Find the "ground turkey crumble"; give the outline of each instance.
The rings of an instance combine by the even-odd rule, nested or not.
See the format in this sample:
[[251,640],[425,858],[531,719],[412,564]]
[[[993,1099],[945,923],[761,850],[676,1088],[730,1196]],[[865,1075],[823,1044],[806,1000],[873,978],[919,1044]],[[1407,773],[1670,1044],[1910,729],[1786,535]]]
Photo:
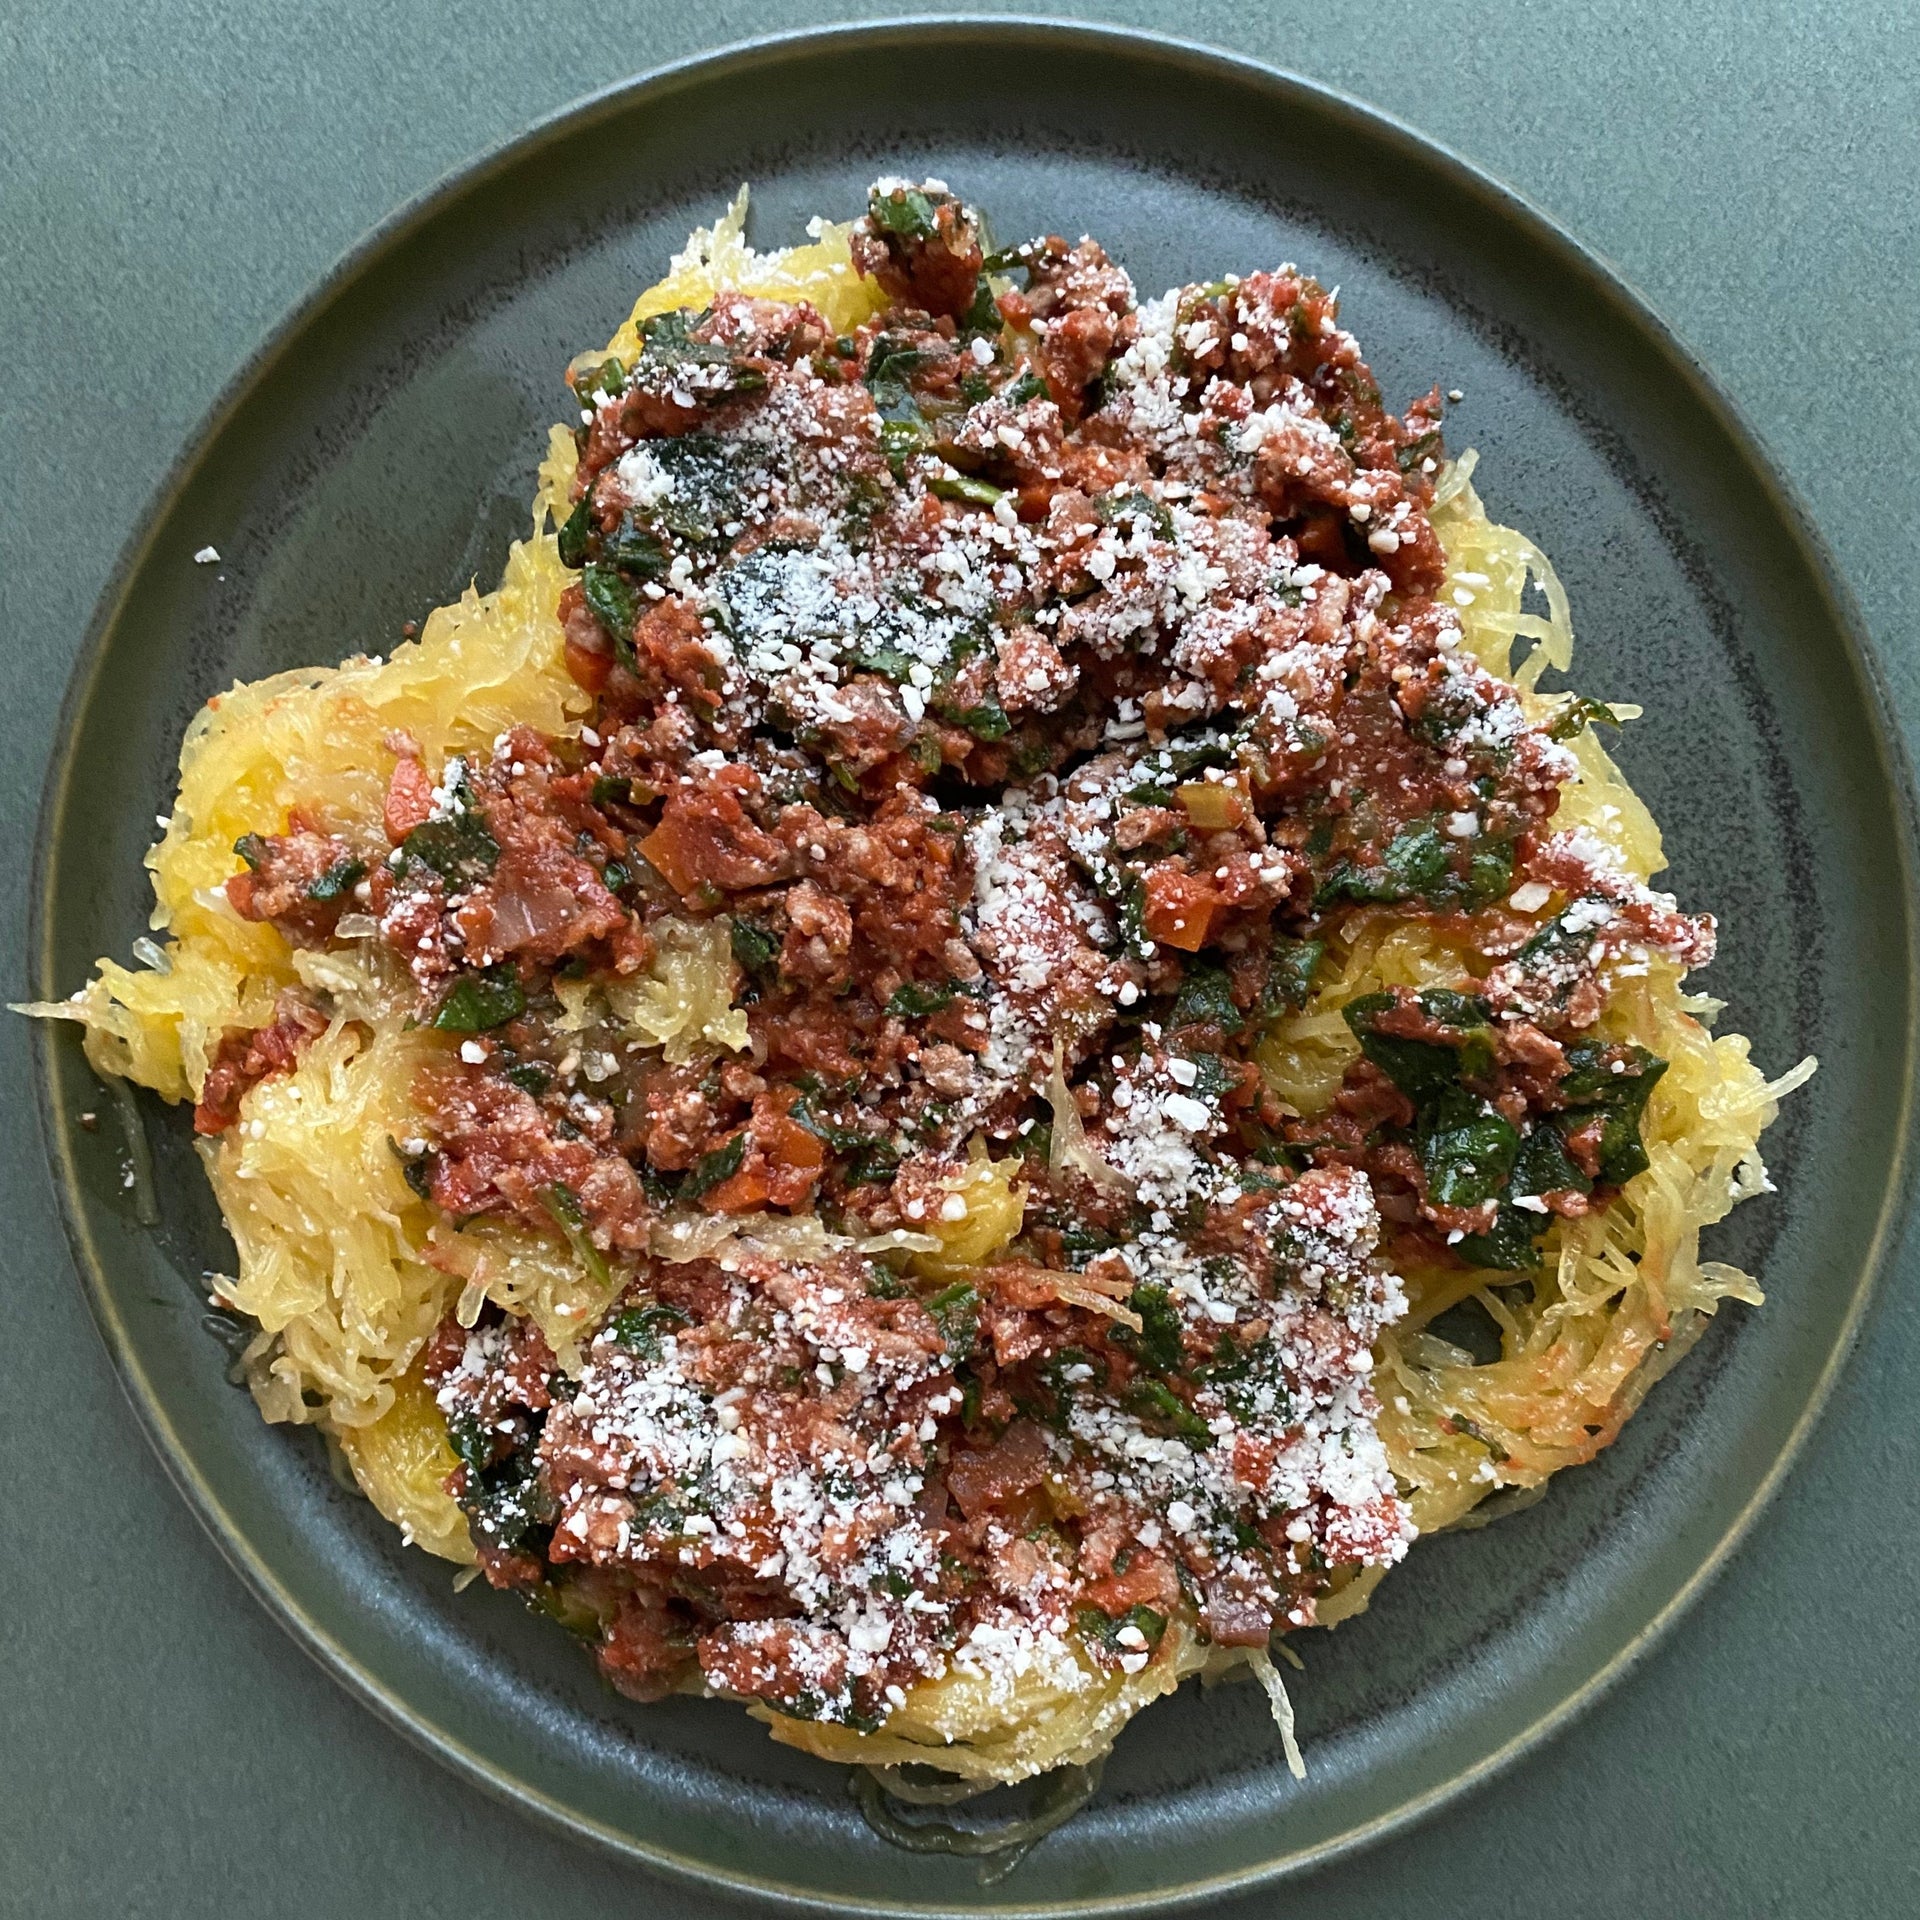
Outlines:
[[[579,577],[561,601],[568,670],[595,702],[576,733],[507,730],[490,752],[433,766],[396,734],[385,815],[364,846],[302,819],[244,844],[230,903],[306,945],[377,938],[405,962],[446,1058],[422,1078],[407,1178],[454,1222],[495,1215],[559,1236],[619,1278],[619,1301],[568,1375],[527,1321],[446,1322],[425,1361],[462,1465],[453,1479],[487,1571],[589,1636],[614,1684],[644,1698],[693,1682],[863,1728],[956,1663],[1010,1689],[1033,1671],[1070,1686],[1151,1663],[1176,1617],[1218,1645],[1263,1646],[1358,1568],[1397,1560],[1412,1534],[1374,1427],[1371,1350],[1406,1304],[1395,1271],[1405,1257],[1524,1269],[1549,1218],[1602,1206],[1641,1163],[1637,1117],[1662,1063],[1591,1037],[1604,969],[1711,957],[1713,929],[1619,871],[1597,840],[1551,826],[1577,713],[1542,724],[1464,651],[1428,509],[1443,460],[1438,392],[1390,414],[1329,292],[1290,266],[1142,300],[1091,238],[988,251],[979,218],[938,183],[881,182],[855,232],[854,259],[889,305],[844,336],[810,308],[733,295],[645,322],[634,359],[575,365],[579,472],[559,551]],[[1346,1009],[1359,1051],[1327,1112],[1303,1117],[1274,1095],[1253,1056],[1271,1022],[1305,1002],[1330,929],[1378,913],[1428,920],[1481,963],[1466,991],[1381,993]],[[668,1059],[623,1012],[674,942],[695,938],[731,974],[739,1031]],[[926,1253],[984,1154],[1016,1164],[1021,1230],[981,1263],[943,1271]],[[198,1124],[229,1126],[247,1085],[291,1061],[317,1017],[291,1003],[267,1036],[230,1036]],[[663,1223],[738,1221],[687,1259]],[[807,1252],[766,1227],[786,1215],[818,1222]]]

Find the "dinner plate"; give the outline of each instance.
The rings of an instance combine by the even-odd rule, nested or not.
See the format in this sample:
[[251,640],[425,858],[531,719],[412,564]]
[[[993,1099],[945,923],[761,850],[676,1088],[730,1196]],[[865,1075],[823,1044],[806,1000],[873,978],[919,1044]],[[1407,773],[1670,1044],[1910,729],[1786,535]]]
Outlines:
[[[1093,1804],[996,1878],[968,1859],[895,1850],[867,1827],[841,1772],[775,1745],[736,1706],[682,1699],[642,1708],[608,1693],[565,1634],[413,1550],[333,1476],[316,1437],[261,1425],[204,1310],[206,1272],[232,1260],[182,1112],[138,1102],[159,1219],[146,1223],[125,1137],[78,1121],[104,1102],[69,1031],[42,1036],[42,1114],[81,1277],[129,1394],[175,1480],[248,1585],[306,1649],[370,1706],[461,1773],[534,1815],[669,1873],[836,1913],[1147,1912],[1302,1868],[1432,1808],[1564,1722],[1639,1653],[1716,1568],[1780,1477],[1851,1338],[1902,1188],[1914,994],[1909,788],[1858,626],[1800,512],[1707,376],[1611,271],[1510,193],[1401,125],[1310,83],[1200,48],[1065,24],[929,20],[783,37],[671,68],[596,95],[442,184],[375,233],[289,318],[229,389],[161,489],[97,613],[54,745],[38,846],[38,990],[54,996],[146,929],[143,859],[189,716],[230,681],[392,645],[406,622],[495,572],[518,533],[568,356],[605,339],[687,233],[750,180],[758,243],[794,240],[811,214],[848,215],[878,172],[936,173],[988,211],[1000,236],[1096,233],[1143,291],[1294,260],[1334,283],[1392,403],[1457,386],[1450,442],[1479,447],[1484,497],[1552,554],[1572,595],[1584,690],[1646,705],[1620,756],[1666,828],[1676,891],[1722,915],[1723,957],[1703,980],[1770,1071],[1817,1052],[1823,1068],[1767,1138],[1779,1194],[1740,1208],[1710,1250],[1761,1275],[1766,1309],[1731,1307],[1604,1455],[1495,1527],[1422,1541],[1364,1617],[1299,1640],[1306,1670],[1292,1680],[1309,1777],[1291,1780],[1257,1688],[1186,1689],[1124,1732]],[[579,27],[582,73],[619,64],[619,40]]]

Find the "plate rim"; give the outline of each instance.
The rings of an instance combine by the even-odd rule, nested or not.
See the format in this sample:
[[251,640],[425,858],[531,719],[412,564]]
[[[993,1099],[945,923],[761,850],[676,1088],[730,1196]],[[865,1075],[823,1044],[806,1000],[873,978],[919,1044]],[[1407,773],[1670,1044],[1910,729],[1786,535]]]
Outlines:
[[951,1907],[828,1895],[753,1873],[725,1870],[609,1828],[472,1749],[370,1671],[293,1595],[216,1495],[175,1430],[114,1304],[103,1259],[81,1206],[73,1146],[55,1086],[53,1023],[40,1023],[33,1047],[35,1100],[55,1202],[89,1313],[143,1434],[178,1492],[241,1582],[301,1651],[379,1719],[465,1781],[553,1830],[671,1879],[805,1913],[900,1915],[929,1920],[1164,1913],[1272,1885],[1349,1856],[1428,1817],[1555,1735],[1634,1669],[1727,1566],[1792,1471],[1854,1353],[1912,1203],[1920,1160],[1912,1135],[1920,1065],[1920,811],[1912,759],[1881,661],[1848,581],[1797,487],[1720,381],[1655,305],[1615,263],[1497,175],[1396,115],[1338,87],[1244,53],[1186,37],[1047,14],[939,12],[821,24],[736,40],[651,67],[578,97],[458,161],[371,226],[287,306],[220,388],[151,490],[109,569],[74,657],[56,717],[35,823],[26,948],[37,994],[54,998],[52,857],[70,792],[69,742],[97,686],[110,633],[169,513],[222,431],[306,332],[363,276],[457,202],[550,145],[684,86],[713,83],[851,45],[974,37],[1084,47],[1298,100],[1445,175],[1456,190],[1479,201],[1642,334],[1728,444],[1788,531],[1860,686],[1881,777],[1891,802],[1907,967],[1896,1143],[1865,1255],[1823,1365],[1789,1432],[1748,1497],[1690,1574],[1612,1656],[1523,1729],[1442,1782],[1332,1837],[1243,1868],[1142,1895]]

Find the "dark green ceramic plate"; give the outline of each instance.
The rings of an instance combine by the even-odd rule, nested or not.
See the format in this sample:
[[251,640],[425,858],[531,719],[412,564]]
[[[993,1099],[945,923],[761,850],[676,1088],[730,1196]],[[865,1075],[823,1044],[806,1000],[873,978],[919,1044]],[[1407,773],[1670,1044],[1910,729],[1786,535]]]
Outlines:
[[64,992],[145,927],[144,852],[189,714],[230,680],[391,644],[403,621],[494,572],[518,530],[568,355],[607,336],[686,232],[750,179],[762,243],[792,239],[813,212],[846,213],[878,170],[935,171],[991,211],[1001,232],[1097,232],[1144,289],[1296,259],[1336,283],[1391,397],[1459,385],[1455,440],[1480,447],[1485,496],[1554,554],[1574,598],[1586,689],[1646,704],[1623,758],[1667,828],[1678,892],[1723,914],[1724,955],[1709,980],[1770,1070],[1817,1051],[1824,1068],[1768,1139],[1781,1194],[1741,1209],[1713,1250],[1763,1275],[1766,1310],[1731,1309],[1604,1457],[1495,1529],[1424,1542],[1363,1619],[1310,1642],[1295,1691],[1311,1776],[1290,1781],[1256,1689],[1195,1690],[1151,1710],[1122,1737],[1096,1803],[993,1886],[962,1861],[894,1852],[867,1831],[837,1772],[773,1746],[735,1707],[686,1700],[640,1709],[605,1693],[567,1638],[484,1588],[463,1593],[332,1480],[312,1439],[263,1428],[201,1321],[202,1271],[231,1257],[179,1113],[147,1111],[163,1218],[139,1227],[111,1133],[81,1134],[76,1114],[100,1099],[68,1035],[46,1038],[43,1111],[82,1276],[128,1389],[171,1471],[236,1568],[306,1650],[409,1736],[516,1805],[655,1867],[834,1911],[1139,1911],[1289,1871],[1431,1808],[1557,1725],[1630,1661],[1708,1576],[1781,1474],[1853,1330],[1900,1179],[1913,1003],[1906,788],[1856,627],[1793,505],[1704,375],[1608,270],[1507,193],[1401,127],[1304,83],[1203,51],[1079,28],[972,22],[859,29],[773,42],[675,69],[596,98],[452,180],[375,236],[275,334],[184,457],[119,572],[76,676],[53,762],[39,853],[41,991]]

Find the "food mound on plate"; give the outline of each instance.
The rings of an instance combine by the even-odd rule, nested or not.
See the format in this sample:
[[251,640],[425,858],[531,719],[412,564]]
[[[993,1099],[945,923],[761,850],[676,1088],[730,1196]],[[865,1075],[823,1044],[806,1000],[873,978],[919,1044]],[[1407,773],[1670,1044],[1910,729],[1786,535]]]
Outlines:
[[604,351],[575,361],[533,514],[495,592],[467,592],[394,650],[219,693],[188,730],[173,817],[152,857],[158,942],[47,1011],[83,1021],[93,1064],[192,1108],[238,1261],[217,1299],[256,1326],[245,1365],[266,1419],[319,1424],[406,1537],[554,1614],[635,1699],[694,1689],[748,1702],[780,1738],[830,1758],[1001,1783],[1097,1759],[1136,1710],[1197,1670],[1249,1665],[1267,1687],[1297,1768],[1276,1644],[1353,1613],[1416,1537],[1597,1453],[1745,1274],[1700,1257],[1699,1232],[1767,1183],[1755,1143],[1796,1074],[1770,1086],[1682,981],[1713,955],[1714,925],[1653,888],[1659,833],[1594,737],[1631,713],[1540,686],[1572,642],[1564,594],[1528,540],[1490,522],[1443,438],[1438,391],[1391,413],[1326,289],[1292,266],[1183,287],[1148,302],[1093,239],[1000,247],[941,182],[880,181],[862,218],[771,256],[743,244],[744,199],[681,254]]

